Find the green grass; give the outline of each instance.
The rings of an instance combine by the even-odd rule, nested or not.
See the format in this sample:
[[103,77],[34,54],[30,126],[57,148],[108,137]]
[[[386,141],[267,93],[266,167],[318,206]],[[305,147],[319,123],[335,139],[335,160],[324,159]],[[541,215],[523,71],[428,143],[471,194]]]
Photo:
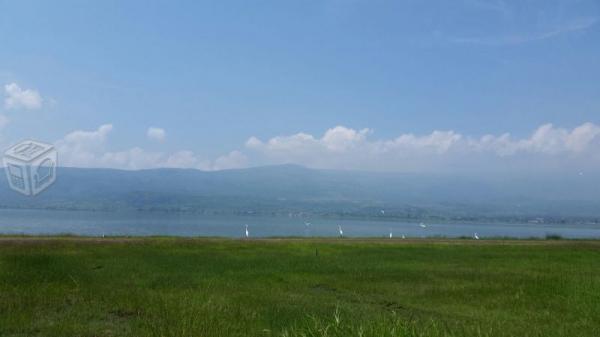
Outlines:
[[146,239],[0,238],[0,336],[287,336],[291,337],[312,336],[600,336],[600,242],[563,240],[555,241],[379,240],[235,240],[150,238]]

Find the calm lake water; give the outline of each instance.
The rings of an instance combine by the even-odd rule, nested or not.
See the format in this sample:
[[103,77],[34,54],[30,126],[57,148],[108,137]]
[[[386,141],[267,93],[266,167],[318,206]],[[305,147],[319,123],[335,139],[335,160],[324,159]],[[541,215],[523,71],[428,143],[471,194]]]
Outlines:
[[418,223],[378,220],[343,220],[314,218],[308,219],[292,217],[244,216],[214,216],[195,214],[179,214],[156,212],[101,212],[79,211],[17,210],[0,210],[0,234],[61,234],[65,233],[88,236],[115,235],[147,236],[153,235],[243,237],[245,223],[249,227],[250,237],[297,236],[316,236],[329,237],[338,236],[338,225],[342,226],[345,237],[388,237],[391,229],[395,237],[420,237],[443,236],[448,237],[471,236],[476,232],[481,237],[491,236],[530,237],[543,237],[548,234],[557,234],[567,238],[600,238],[600,225],[513,224],[460,224],[426,223],[426,228],[422,228]]

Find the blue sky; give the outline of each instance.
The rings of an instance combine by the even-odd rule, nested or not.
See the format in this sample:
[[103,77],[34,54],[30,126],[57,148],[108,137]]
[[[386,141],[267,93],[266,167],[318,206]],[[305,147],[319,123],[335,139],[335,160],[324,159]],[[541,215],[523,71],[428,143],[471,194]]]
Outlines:
[[[497,160],[544,163],[564,161],[565,156],[579,155],[580,165],[599,155],[591,152],[600,141],[600,3],[596,1],[514,1],[492,0],[422,1],[307,0],[303,1],[0,1],[0,83],[4,87],[0,139],[5,147],[26,137],[56,143],[66,165],[136,168],[168,166],[216,169],[288,162],[317,167],[398,170],[419,170],[465,162],[479,163],[489,156]],[[388,160],[379,160],[382,152]]]

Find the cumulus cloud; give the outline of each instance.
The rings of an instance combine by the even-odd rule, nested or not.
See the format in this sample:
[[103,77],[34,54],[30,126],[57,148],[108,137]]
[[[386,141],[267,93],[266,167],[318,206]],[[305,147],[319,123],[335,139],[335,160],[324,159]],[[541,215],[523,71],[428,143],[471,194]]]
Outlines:
[[68,166],[93,167],[98,164],[98,154],[104,152],[105,144],[107,138],[109,134],[113,129],[112,124],[105,124],[92,131],[79,130],[68,133],[64,138],[56,142],[56,146],[61,156],[60,161]]
[[151,140],[162,142],[166,139],[166,133],[164,129],[155,127],[149,127],[147,130],[147,137]]
[[234,151],[224,156],[219,157],[214,160],[210,160],[202,158],[191,151],[183,150],[172,153],[168,153],[148,151],[140,147],[133,147],[129,149],[117,151],[108,151],[108,139],[113,130],[112,124],[103,124],[95,130],[79,130],[71,132],[55,143],[59,153],[61,165],[72,167],[91,167],[112,168],[133,170],[155,168],[192,168],[204,170],[218,170],[245,167],[248,159],[240,151]]
[[368,138],[373,132],[369,129],[356,130],[342,126],[337,126],[327,130],[320,138],[303,132],[287,136],[279,136],[263,141],[256,137],[250,137],[245,144],[247,148],[272,163],[281,163],[288,162],[323,168],[373,169],[388,170],[424,170],[441,171],[452,168],[473,166],[477,168],[520,160],[534,166],[541,165],[548,160],[571,159],[580,163],[600,163],[600,126],[590,123],[586,123],[572,129],[559,128],[549,124],[542,125],[528,137],[517,139],[507,133],[499,135],[486,135],[476,138],[463,135],[452,130],[436,130],[426,135],[402,134],[392,139],[382,140]]
[[211,170],[219,170],[241,168],[248,166],[248,158],[241,152],[236,150],[231,152],[228,154],[217,158],[212,165]]
[[328,149],[334,152],[344,152],[356,147],[356,146],[365,141],[366,135],[371,131],[365,128],[359,131],[339,126],[333,128],[326,131],[322,138]]
[[30,89],[23,89],[15,83],[12,83],[4,85],[5,95],[4,105],[6,109],[17,109],[21,108],[28,109],[38,109],[42,107],[43,99],[40,94],[36,90]]
[[78,148],[84,148],[89,149],[96,148],[101,145],[105,142],[109,134],[113,129],[113,124],[106,124],[99,126],[96,130],[90,131],[79,130],[71,132],[64,137],[64,144],[72,145]]
[[600,126],[592,123],[585,123],[571,129],[545,124],[537,128],[528,136],[519,138],[507,133],[477,137],[467,136],[452,130],[436,130],[422,135],[407,133],[387,139],[377,139],[374,131],[370,129],[354,129],[342,126],[337,126],[329,129],[319,136],[303,133],[273,137],[267,140],[251,137],[247,140],[243,151],[233,151],[213,159],[203,157],[189,150],[181,150],[169,153],[149,151],[139,147],[116,151],[108,150],[108,140],[114,129],[111,124],[102,125],[94,130],[80,130],[71,132],[56,143],[63,165],[81,167],[104,167],[126,169],[140,169],[166,167],[173,168],[191,168],[205,170],[217,170],[248,167],[254,165],[293,163],[315,168],[445,172],[458,171],[484,172],[492,169],[543,170],[554,168],[581,167],[600,169]]

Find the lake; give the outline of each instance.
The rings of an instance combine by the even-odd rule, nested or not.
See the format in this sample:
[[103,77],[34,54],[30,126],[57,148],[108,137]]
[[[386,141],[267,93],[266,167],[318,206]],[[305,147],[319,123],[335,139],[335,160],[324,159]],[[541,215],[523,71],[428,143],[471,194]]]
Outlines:
[[567,238],[600,238],[600,226],[581,224],[566,225],[550,224],[488,224],[426,223],[426,228],[422,228],[418,223],[372,219],[368,220],[345,219],[254,216],[222,216],[182,213],[144,212],[56,211],[52,210],[0,210],[0,234],[27,234],[31,235],[68,234],[87,236],[117,235],[122,236],[148,236],[152,235],[240,237],[244,236],[244,227],[248,225],[250,237],[301,236],[338,237],[338,224],[342,227],[345,237],[388,237],[390,229],[395,237],[422,237],[443,236],[448,237],[471,236],[476,232],[481,237],[491,237],[506,236],[523,238],[532,237],[543,237],[549,234],[557,234]]

